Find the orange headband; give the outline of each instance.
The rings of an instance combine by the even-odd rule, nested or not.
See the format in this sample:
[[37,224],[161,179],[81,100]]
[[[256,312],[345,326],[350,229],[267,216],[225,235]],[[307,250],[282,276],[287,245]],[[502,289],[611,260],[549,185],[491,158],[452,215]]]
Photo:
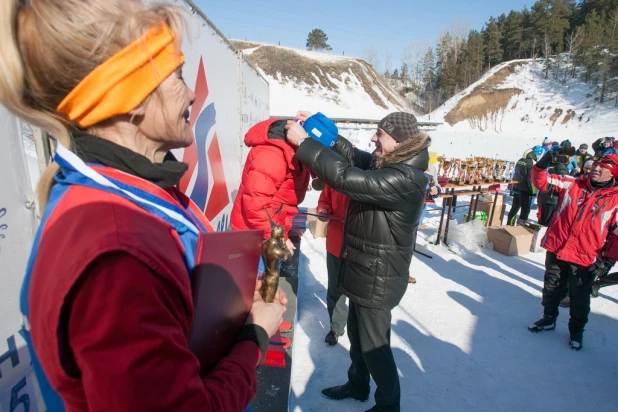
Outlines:
[[88,127],[117,115],[125,114],[134,109],[149,95],[175,70],[184,62],[184,56],[177,52],[174,42],[175,36],[165,22],[161,26],[152,28],[137,40],[126,47],[96,68],[83,79],[64,99],[56,109],[65,114],[69,120],[75,121],[82,128]]

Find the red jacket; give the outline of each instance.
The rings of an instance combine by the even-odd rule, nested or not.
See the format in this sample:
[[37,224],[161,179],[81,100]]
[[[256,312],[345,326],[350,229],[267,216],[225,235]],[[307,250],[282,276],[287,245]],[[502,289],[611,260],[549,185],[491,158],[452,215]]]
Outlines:
[[547,250],[555,254],[561,260],[587,267],[593,264],[597,258],[604,257],[613,263],[618,259],[618,235],[616,231],[618,204],[618,187],[614,186],[593,191],[588,176],[582,176],[576,179],[570,176],[551,175],[544,169],[534,166],[532,170],[532,182],[540,191],[545,192],[552,188],[559,194],[558,206],[551,224],[541,244]]
[[242,176],[241,184],[235,200],[231,216],[231,225],[234,230],[264,229],[264,239],[270,238],[271,226],[266,209],[274,221],[285,228],[286,238],[291,227],[293,219],[298,213],[298,206],[304,199],[309,183],[309,171],[295,156],[295,149],[284,139],[268,138],[269,127],[279,119],[271,119],[259,123],[250,129],[245,136],[245,144],[252,148],[248,155]]
[[[67,411],[132,411],[149,410],[172,411],[243,411],[257,391],[256,367],[260,358],[260,350],[254,341],[241,341],[204,379],[200,378],[200,363],[187,346],[187,337],[194,313],[190,282],[178,234],[166,223],[124,198],[89,187],[71,186],[48,217],[36,254],[29,294],[32,340],[44,371],[52,386],[63,398]],[[150,192],[169,197],[173,189],[165,190],[150,184]],[[116,172],[139,185],[139,178]],[[184,195],[175,192],[184,202],[191,203]]]
[[[317,210],[319,212],[323,211],[327,213],[338,217],[345,218],[346,213],[349,200],[349,197],[339,192],[335,191],[326,185],[319,198]],[[326,244],[327,251],[336,257],[340,256],[343,240],[344,220],[330,220],[327,227]]]

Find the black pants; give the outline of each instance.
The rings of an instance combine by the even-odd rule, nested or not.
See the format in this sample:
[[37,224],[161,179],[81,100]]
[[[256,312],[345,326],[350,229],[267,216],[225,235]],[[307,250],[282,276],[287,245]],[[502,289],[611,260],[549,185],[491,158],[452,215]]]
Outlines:
[[361,307],[350,300],[348,316],[348,335],[350,342],[350,356],[352,363],[348,371],[348,378],[353,387],[360,392],[368,393],[370,388],[370,375],[377,385],[375,396],[376,405],[392,411],[400,411],[400,384],[397,369],[390,345],[391,326],[391,311]]
[[548,228],[551,222],[554,214],[557,209],[558,204],[551,204],[543,203],[541,206],[541,216],[539,220],[539,224]]
[[527,220],[529,216],[531,205],[532,198],[533,196],[529,193],[513,193],[513,203],[508,216],[507,224],[514,226],[515,224],[515,218],[521,207],[521,211],[520,218],[523,220]]
[[337,333],[342,334],[345,328],[347,317],[346,298],[339,286],[340,270],[341,272],[342,263],[340,259],[330,253],[327,253],[327,266],[328,278],[327,301],[327,308],[329,316],[330,326],[331,330]]
[[567,262],[558,259],[556,255],[547,251],[545,265],[546,269],[544,279],[543,298],[544,314],[553,317],[558,316],[559,312],[558,307],[560,302],[568,288],[568,293],[570,297],[570,314],[569,329],[571,333],[582,332],[588,320],[588,316],[590,311],[590,296],[592,289],[593,277],[587,268]]

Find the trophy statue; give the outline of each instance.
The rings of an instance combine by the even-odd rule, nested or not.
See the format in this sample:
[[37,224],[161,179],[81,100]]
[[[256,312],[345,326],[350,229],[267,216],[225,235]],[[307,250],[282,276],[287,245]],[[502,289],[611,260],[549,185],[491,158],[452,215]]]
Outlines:
[[264,261],[265,269],[262,279],[263,283],[259,292],[265,302],[269,304],[273,302],[278,289],[280,273],[280,262],[289,260],[291,255],[284,241],[284,227],[274,224],[271,219],[271,237],[262,243],[262,257]]

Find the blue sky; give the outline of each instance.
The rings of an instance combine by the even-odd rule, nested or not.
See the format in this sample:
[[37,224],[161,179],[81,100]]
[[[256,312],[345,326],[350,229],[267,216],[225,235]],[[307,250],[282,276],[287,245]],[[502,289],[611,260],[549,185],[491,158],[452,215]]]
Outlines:
[[319,27],[327,33],[333,53],[359,57],[364,57],[364,52],[369,46],[381,51],[381,60],[384,64],[384,52],[387,48],[392,55],[393,68],[400,65],[403,50],[410,41],[427,47],[435,45],[436,39],[457,21],[471,28],[480,30],[489,17],[508,13],[511,9],[520,10],[525,6],[531,7],[535,0],[438,0],[421,2],[409,0],[334,0],[292,1],[272,0],[268,1],[230,0],[193,0],[226,36],[236,39],[245,39],[304,48],[308,32]]

